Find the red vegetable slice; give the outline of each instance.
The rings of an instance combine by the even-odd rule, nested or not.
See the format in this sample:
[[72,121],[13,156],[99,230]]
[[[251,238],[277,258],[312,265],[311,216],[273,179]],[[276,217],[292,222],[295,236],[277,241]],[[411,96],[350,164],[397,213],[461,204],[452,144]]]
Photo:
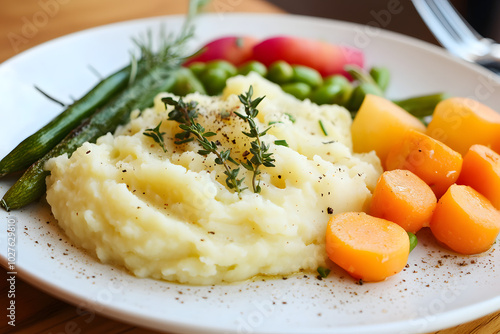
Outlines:
[[278,60],[283,60],[293,65],[304,65],[318,70],[324,77],[335,74],[342,74],[348,76],[344,69],[345,65],[352,64],[363,67],[364,63],[364,56],[361,50],[356,48],[344,45],[336,45],[320,41],[308,39],[283,36],[278,36],[263,41],[254,46],[253,51],[253,59],[261,62],[267,66]]
[[241,65],[250,59],[252,55],[252,48],[259,42],[256,38],[249,36],[228,36],[230,37],[225,37],[214,40],[205,45],[197,54],[187,60],[184,64],[186,66],[194,62],[206,62],[214,60],[225,60],[237,66]]

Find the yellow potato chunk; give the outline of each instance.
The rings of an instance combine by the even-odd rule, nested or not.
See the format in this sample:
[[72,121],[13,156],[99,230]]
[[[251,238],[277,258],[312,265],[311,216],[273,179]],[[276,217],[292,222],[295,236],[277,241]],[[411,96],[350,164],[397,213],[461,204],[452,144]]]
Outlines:
[[426,132],[425,125],[412,115],[389,100],[382,97],[367,94],[358,112],[353,121],[351,128],[354,152],[360,153],[367,152],[374,150],[384,165],[389,151],[395,143],[399,142],[410,128],[420,132]]

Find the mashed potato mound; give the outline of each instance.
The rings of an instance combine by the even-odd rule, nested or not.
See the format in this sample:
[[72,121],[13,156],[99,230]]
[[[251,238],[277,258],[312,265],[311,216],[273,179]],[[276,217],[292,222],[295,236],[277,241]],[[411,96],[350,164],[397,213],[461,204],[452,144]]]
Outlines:
[[[239,177],[245,177],[246,188],[241,198],[226,186],[224,168],[214,162],[215,155],[202,156],[196,152],[201,148],[196,141],[180,145],[173,144],[175,134],[181,131],[176,122],[167,120],[170,109],[166,111],[161,98],[170,95],[166,93],[156,97],[154,108],[134,112],[130,123],[100,138],[96,144],[85,143],[69,158],[63,155],[48,161],[46,167],[52,173],[47,179],[47,199],[58,222],[73,242],[95,254],[102,262],[125,267],[137,276],[194,284],[210,284],[239,281],[258,275],[287,275],[303,270],[313,271],[326,263],[325,242],[325,227],[330,216],[344,211],[359,211],[365,208],[381,170],[376,154],[353,154],[350,133],[351,117],[344,108],[337,106],[318,106],[308,101],[300,101],[282,92],[279,87],[255,74],[230,78],[222,97],[211,97],[193,93],[183,100],[199,102],[199,114],[196,121],[217,135],[211,138],[223,150],[231,149],[231,156],[241,162],[248,153],[251,139],[242,134],[249,126],[235,115],[234,111],[245,112],[237,95],[246,92],[251,84],[254,89],[253,97],[266,96],[259,106],[258,127],[264,131],[271,123],[271,128],[263,138],[275,160],[275,167],[262,167],[261,194],[254,194],[251,187],[252,173],[241,167]],[[167,153],[151,138],[143,134],[146,129],[155,128],[161,120]],[[274,140],[286,140],[288,147],[274,144]],[[321,129],[320,120],[324,126],[326,134]]]

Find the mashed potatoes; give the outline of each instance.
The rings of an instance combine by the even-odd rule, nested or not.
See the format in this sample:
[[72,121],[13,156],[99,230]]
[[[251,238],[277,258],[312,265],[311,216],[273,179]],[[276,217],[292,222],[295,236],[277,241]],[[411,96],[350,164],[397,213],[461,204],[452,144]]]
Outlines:
[[[69,158],[65,155],[50,160],[46,165],[52,174],[47,178],[47,199],[57,220],[74,243],[92,252],[103,262],[123,266],[139,277],[149,277],[193,284],[210,284],[243,280],[258,274],[271,275],[289,274],[302,270],[315,270],[326,262],[325,243],[325,227],[330,215],[346,211],[359,211],[365,207],[381,170],[378,158],[373,154],[358,155],[351,152],[350,115],[345,109],[337,106],[318,106],[307,101],[302,102],[282,92],[280,88],[255,74],[230,79],[222,97],[208,97],[193,93],[184,99],[199,102],[198,122],[218,135],[210,138],[223,150],[231,149],[231,156],[241,162],[248,153],[251,139],[241,133],[249,128],[233,111],[244,112],[237,96],[253,85],[255,97],[267,95],[259,106],[258,127],[263,130],[272,124],[263,141],[270,144],[276,167],[262,167],[261,194],[254,194],[251,187],[252,173],[242,168],[238,177],[244,177],[248,189],[242,192],[242,199],[226,186],[224,168],[214,162],[215,155],[202,156],[197,153],[200,146],[195,142],[179,145],[174,144],[174,135],[180,131],[177,122],[167,120],[168,114],[161,100],[168,93],[157,97],[154,108],[134,113],[130,123],[111,134],[101,137],[96,144],[85,143]],[[156,127],[161,120],[167,153],[151,138],[143,134],[145,130]],[[275,140],[285,140],[289,147],[274,144]],[[320,126],[320,120],[326,131],[326,136]]]

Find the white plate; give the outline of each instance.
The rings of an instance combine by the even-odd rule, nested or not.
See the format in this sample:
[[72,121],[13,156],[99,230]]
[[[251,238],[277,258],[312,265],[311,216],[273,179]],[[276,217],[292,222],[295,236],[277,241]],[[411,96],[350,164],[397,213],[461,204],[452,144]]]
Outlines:
[[[78,306],[77,315],[83,313],[83,308],[137,325],[172,332],[215,333],[423,333],[449,327],[500,310],[500,275],[499,268],[500,252],[497,248],[477,258],[457,256],[438,246],[425,230],[419,234],[420,244],[410,256],[408,269],[382,283],[359,285],[338,268],[327,279],[321,281],[310,275],[218,286],[201,287],[181,285],[147,279],[137,279],[121,269],[103,265],[71,244],[57,226],[46,203],[42,201],[23,210],[3,214],[0,242],[1,264],[7,267],[7,239],[5,226],[9,220],[17,222],[17,268],[19,276],[43,290]],[[374,28],[321,19],[283,15],[214,14],[202,18],[198,23],[197,38],[193,43],[198,45],[211,38],[229,34],[249,34],[260,37],[282,34],[310,37],[359,47],[365,52],[368,63],[388,66],[393,76],[389,95],[399,97],[441,91],[456,95],[473,97],[500,111],[500,84],[487,71],[451,58],[441,49],[410,38]],[[0,65],[1,118],[0,131],[0,154],[1,158],[23,138],[61,111],[60,107],[44,98],[32,88],[35,84],[54,96],[69,101],[69,96],[79,97],[98,81],[88,68],[89,64],[105,75],[123,66],[128,60],[128,52],[132,47],[130,38],[166,22],[167,28],[178,29],[182,18],[173,16],[120,23],[76,33],[38,46],[11,59]],[[3,179],[0,183],[0,195],[5,192],[14,179]]]

